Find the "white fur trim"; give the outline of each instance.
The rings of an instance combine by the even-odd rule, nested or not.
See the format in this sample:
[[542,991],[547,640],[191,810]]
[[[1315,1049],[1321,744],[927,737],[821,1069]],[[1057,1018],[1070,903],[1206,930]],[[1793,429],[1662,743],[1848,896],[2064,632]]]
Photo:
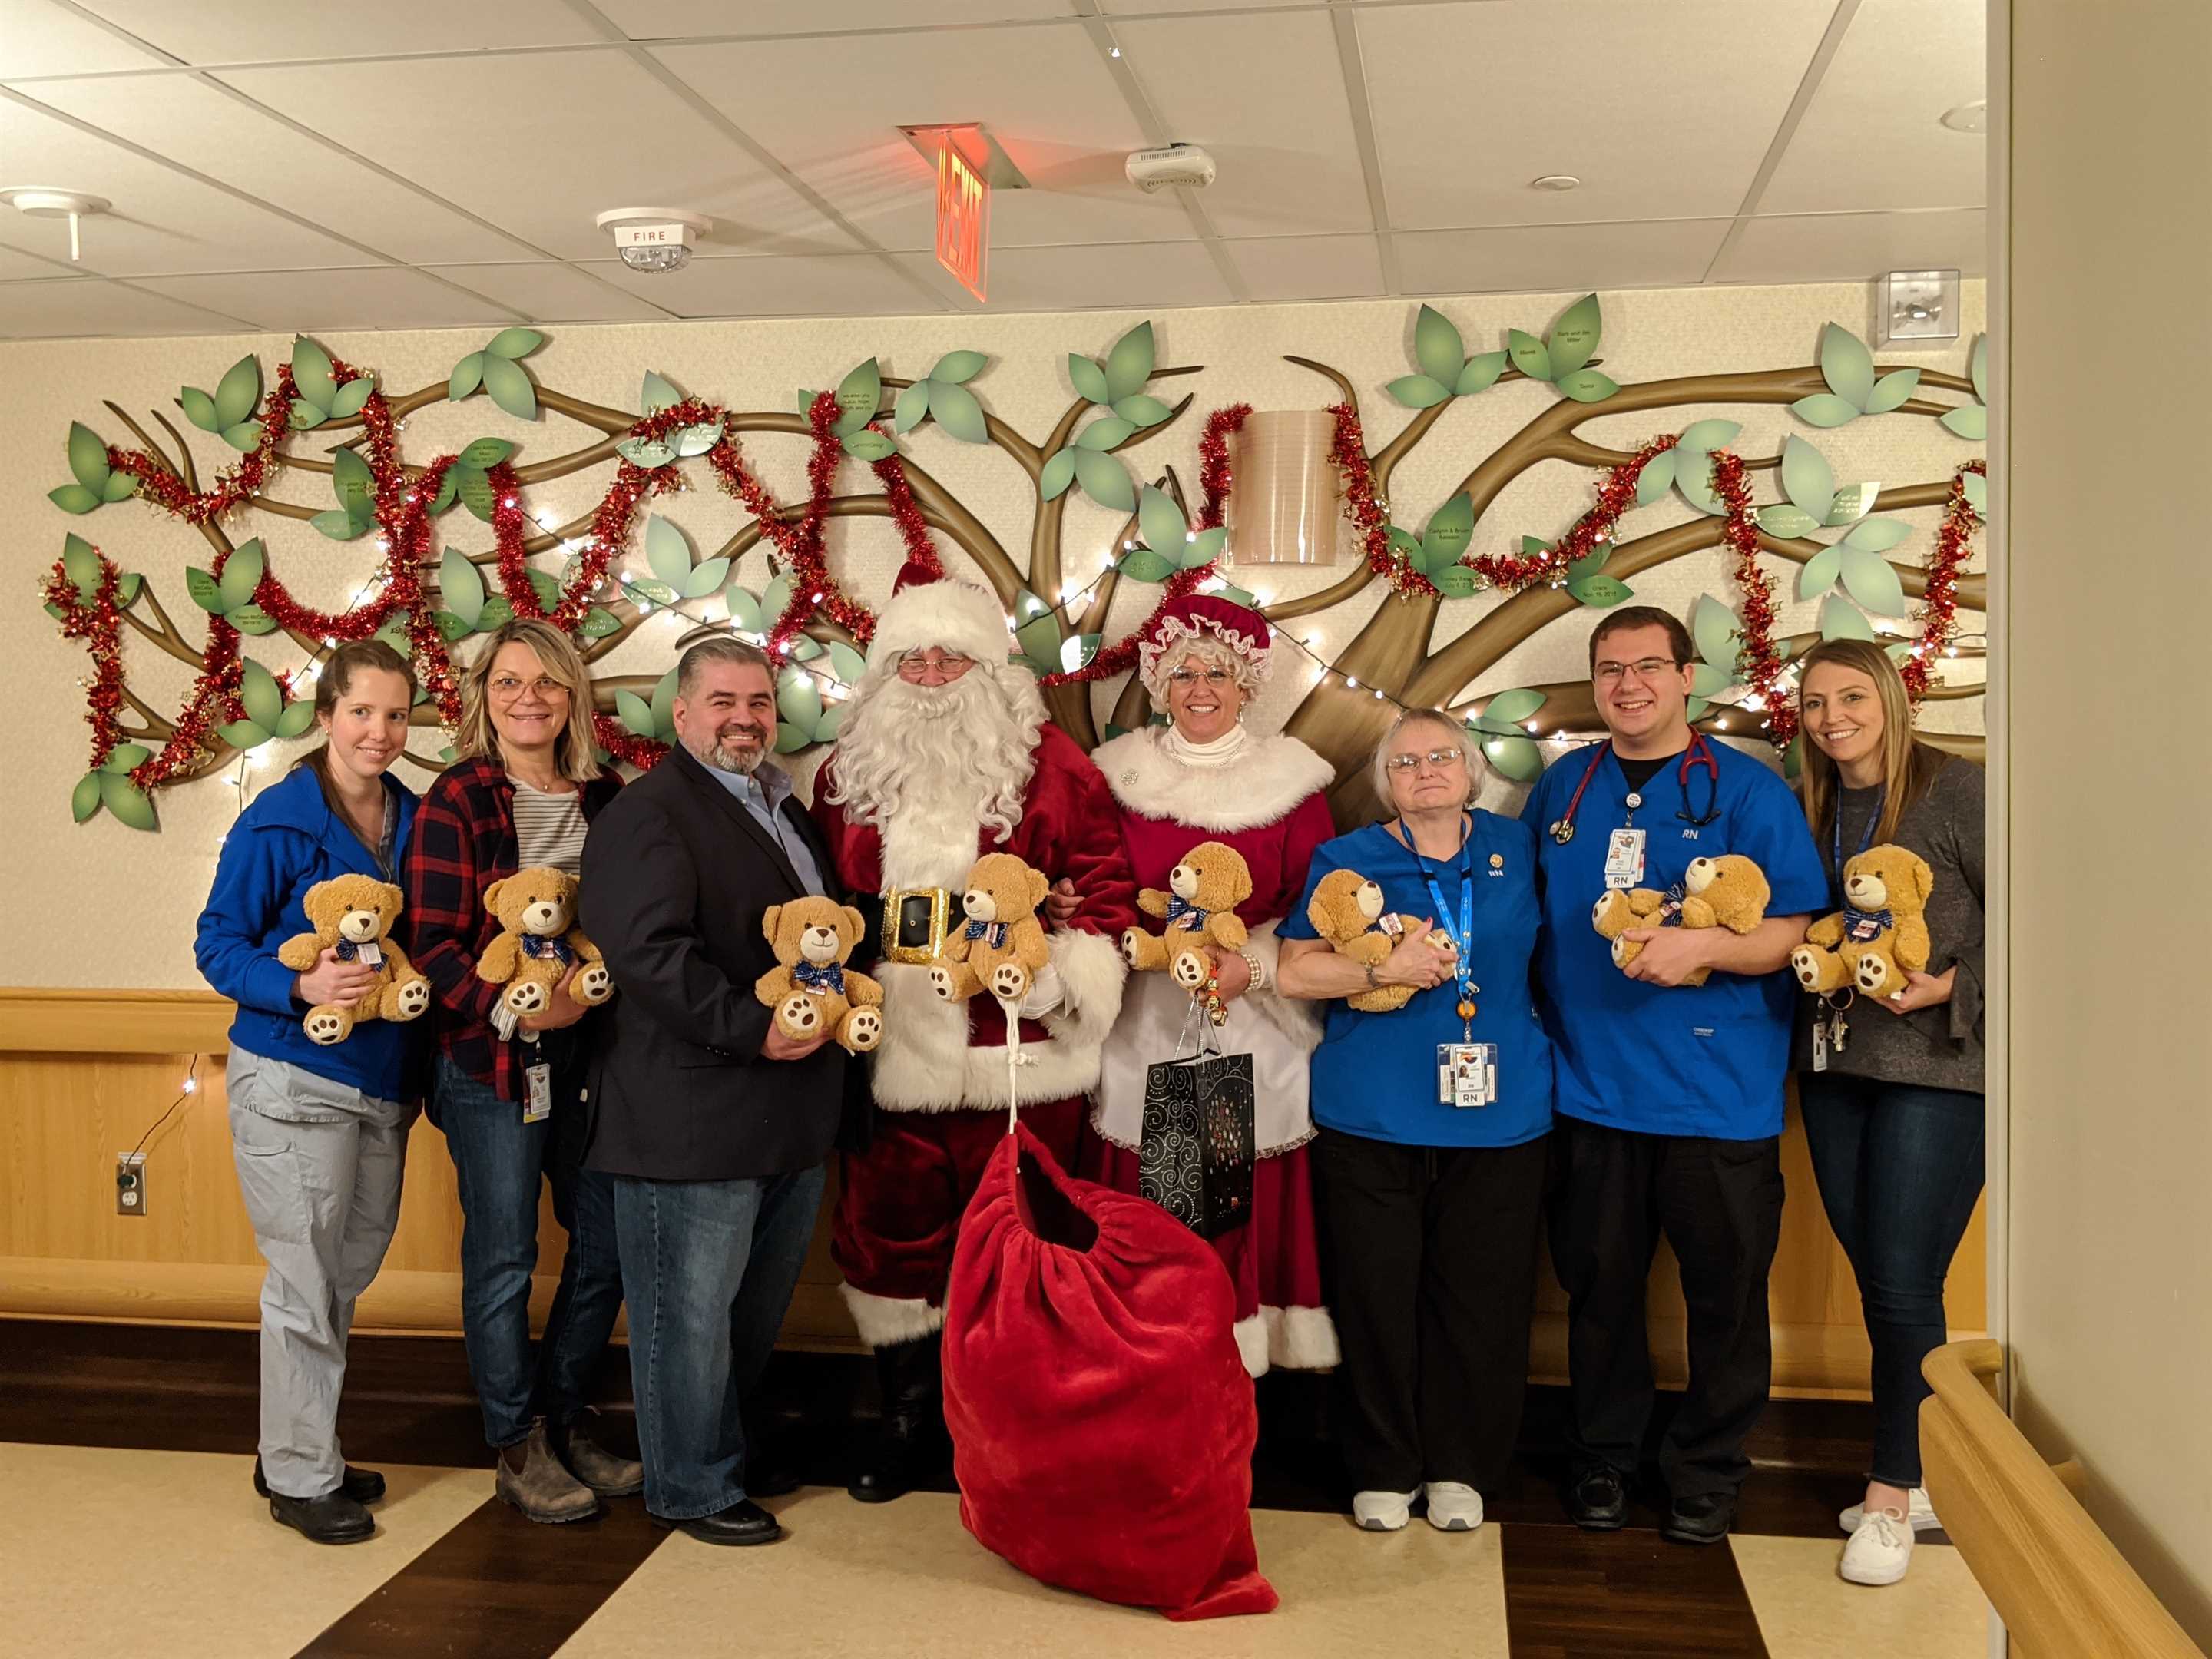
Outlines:
[[1287,1308],[1264,1307],[1261,1311],[1267,1320],[1268,1354],[1273,1364],[1290,1369],[1331,1370],[1341,1363],[1339,1342],[1331,1316],[1326,1308],[1293,1306]]
[[[1005,1109],[1007,1093],[1007,1070],[1003,1044],[972,1045],[967,1006],[939,999],[931,988],[925,966],[885,963],[876,970],[885,996],[884,1040],[871,1056],[872,1094],[876,1105],[888,1111],[940,1111],[969,1109]],[[1118,979],[1111,994],[1103,994],[1089,951],[1055,957],[1070,989],[1067,1012],[1046,1017],[1048,1039],[1022,1043],[1024,1062],[1017,1072],[1016,1098],[1023,1105],[1060,1100],[1088,1092],[1097,1080],[1104,1028],[1119,1007]],[[1096,1036],[1081,997],[1104,1017]],[[1111,957],[1114,972],[1125,972],[1116,949],[1094,939]]]
[[1091,1058],[1091,1080],[1081,1086],[1086,1090],[1096,1081],[1097,1056],[1120,1012],[1127,969],[1118,944],[1091,933],[1070,930],[1051,933],[1048,940],[1050,962],[1060,975],[1066,995],[1058,1008],[1042,1018],[1056,1047],[1066,1045],[1086,1051]]
[[1235,1322],[1232,1330],[1244,1369],[1253,1379],[1265,1375],[1269,1368],[1269,1338],[1265,1314],[1272,1310],[1264,1310],[1252,1316]]
[[1161,744],[1163,728],[1147,727],[1115,738],[1094,750],[1091,757],[1119,805],[1144,816],[1224,834],[1254,829],[1280,821],[1310,795],[1330,787],[1335,769],[1302,741],[1281,733],[1255,738],[1243,751],[1220,766],[1200,768],[1184,765],[1165,752]]
[[847,1283],[839,1287],[860,1337],[872,1349],[889,1346],[924,1337],[942,1329],[945,1322],[945,1310],[919,1298],[890,1298],[861,1291]]
[[989,591],[971,582],[944,580],[911,586],[893,597],[881,611],[871,647],[886,663],[910,649],[932,647],[957,652],[985,663],[1002,663],[1012,647],[1004,608]]
[[1262,962],[1268,982],[1264,989],[1247,992],[1240,1000],[1249,1004],[1303,1052],[1310,1054],[1317,1047],[1323,1030],[1320,1004],[1313,1000],[1283,997],[1278,988],[1280,941],[1277,935],[1278,921],[1271,921],[1250,929],[1247,949]]

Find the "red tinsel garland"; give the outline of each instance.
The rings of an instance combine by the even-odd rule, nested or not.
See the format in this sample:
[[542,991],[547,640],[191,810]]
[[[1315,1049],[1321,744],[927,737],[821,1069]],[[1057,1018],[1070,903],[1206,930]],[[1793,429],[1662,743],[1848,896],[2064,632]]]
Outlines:
[[96,547],[92,550],[99,563],[100,579],[91,600],[84,600],[62,561],[57,560],[44,586],[46,602],[62,612],[61,627],[64,638],[85,640],[94,665],[94,676],[88,689],[87,723],[94,729],[89,766],[97,769],[123,739],[117,716],[122,702],[123,672],[119,645],[121,611],[117,602],[118,569]]
[[1370,463],[1365,451],[1362,428],[1356,409],[1348,402],[1334,405],[1330,411],[1334,420],[1329,458],[1342,473],[1347,514],[1359,534],[1369,568],[1386,578],[1397,593],[1440,598],[1439,590],[1392,550],[1389,539],[1388,514],[1376,495]]
[[291,404],[297,396],[289,362],[279,365],[276,386],[265,396],[260,416],[263,430],[256,445],[229,473],[220,475],[216,489],[195,493],[161,460],[141,452],[109,447],[106,459],[112,470],[124,471],[139,481],[138,495],[169,513],[196,526],[206,523],[251,499],[262,486],[272,463],[282,465],[276,451],[289,430]]
[[1622,515],[1634,502],[1640,477],[1654,458],[1674,447],[1679,438],[1670,434],[1648,441],[1629,461],[1610,470],[1598,485],[1596,505],[1581,517],[1555,544],[1535,555],[1487,554],[1466,557],[1462,562],[1495,587],[1509,592],[1518,592],[1541,581],[1561,585],[1568,567],[1595,552],[1601,543],[1609,540]]
[[1899,669],[1910,697],[1916,705],[1923,698],[1932,680],[1935,659],[1948,643],[1956,629],[1957,577],[1972,554],[1971,539],[1984,521],[1967,501],[1964,479],[1967,472],[1986,477],[1986,462],[1976,460],[1965,463],[1956,471],[1933,549],[1925,564],[1926,583],[1923,603],[1917,614],[1921,637]]
[[1734,574],[1741,595],[1741,641],[1737,673],[1753,690],[1744,704],[1765,710],[1764,729],[1777,749],[1785,749],[1797,732],[1798,715],[1795,700],[1784,693],[1779,684],[1784,665],[1773,638],[1775,585],[1758,565],[1759,531],[1745,466],[1741,458],[1726,450],[1711,453],[1713,492],[1727,509],[1723,537],[1735,556]]

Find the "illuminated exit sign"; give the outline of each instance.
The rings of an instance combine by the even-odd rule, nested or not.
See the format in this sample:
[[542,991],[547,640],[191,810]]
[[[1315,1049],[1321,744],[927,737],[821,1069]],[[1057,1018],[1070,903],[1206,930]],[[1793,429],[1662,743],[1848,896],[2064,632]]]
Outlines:
[[989,183],[956,148],[951,131],[939,132],[936,252],[940,264],[980,301],[985,301],[990,191]]

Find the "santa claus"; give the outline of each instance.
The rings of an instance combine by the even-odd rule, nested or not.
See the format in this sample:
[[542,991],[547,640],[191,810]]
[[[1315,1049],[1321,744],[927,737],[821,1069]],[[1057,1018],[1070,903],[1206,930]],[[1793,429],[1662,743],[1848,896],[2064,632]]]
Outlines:
[[[882,1431],[850,1482],[854,1498],[880,1502],[900,1497],[943,1443],[939,1351],[945,1292],[959,1220],[1007,1123],[1010,1092],[1028,1127],[1072,1169],[1089,1091],[1098,1079],[1103,1044],[1120,1011],[1125,969],[1117,940],[1137,920],[1134,884],[1106,782],[1076,743],[1050,724],[1031,672],[1011,662],[1008,618],[985,588],[953,580],[908,580],[909,572],[880,616],[867,667],[816,788],[816,814],[835,856],[839,880],[878,913],[885,1033],[872,1059],[873,1132],[866,1151],[843,1154],[831,1249],[859,1334],[877,1353],[883,1394]],[[931,986],[930,963],[960,918],[963,877],[982,853],[1012,853],[1079,896],[1073,916],[1049,934],[1050,962],[1018,1009],[981,994],[965,1003],[945,1000]],[[1008,1018],[1015,1023],[1020,1064],[1008,1065]]]

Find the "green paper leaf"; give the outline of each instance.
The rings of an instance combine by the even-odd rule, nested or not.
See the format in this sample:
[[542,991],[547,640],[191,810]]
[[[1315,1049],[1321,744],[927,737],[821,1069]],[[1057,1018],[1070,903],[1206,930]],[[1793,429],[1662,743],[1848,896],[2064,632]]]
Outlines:
[[673,606],[682,597],[674,586],[652,577],[620,582],[621,592],[642,611],[656,606]]
[[1575,401],[1588,404],[1604,400],[1619,391],[1618,384],[1600,371],[1584,368],[1559,376],[1554,385],[1561,394]]
[[824,712],[819,690],[812,674],[795,668],[786,668],[779,677],[777,685],[777,707],[780,718],[809,736]]
[[63,562],[65,575],[75,586],[82,600],[89,604],[96,592],[100,579],[100,557],[90,544],[71,532],[65,537]]
[[690,572],[688,579],[680,585],[684,598],[702,599],[718,592],[726,580],[731,563],[730,559],[719,557],[703,561]]
[[693,570],[693,556],[687,539],[678,527],[665,519],[655,514],[648,517],[643,542],[648,565],[655,577],[674,587],[682,587]]
[[857,685],[864,676],[866,665],[866,659],[857,649],[841,641],[832,641],[826,648],[833,674],[841,683],[849,685]]
[[1692,696],[1686,700],[1686,718],[1692,722],[1698,721],[1712,705],[1706,697]]
[[113,504],[138,493],[139,481],[128,472],[118,470],[111,472],[100,491],[103,503]]
[[434,613],[434,622],[443,640],[449,645],[466,636],[473,631],[473,623],[448,611],[440,610]]
[[66,444],[69,467],[78,483],[89,490],[99,492],[111,473],[103,439],[81,422],[71,422]]
[[805,662],[824,654],[822,646],[810,636],[801,634],[794,636],[790,642],[789,658],[793,662]]
[[285,700],[277,682],[265,667],[250,658],[242,660],[240,696],[245,716],[264,729],[272,732],[282,717]]
[[[1601,307],[1597,295],[1593,292],[1571,306],[1555,324],[1548,340],[1547,349],[1555,384],[1583,368],[1598,348],[1601,330]],[[1577,401],[1596,401],[1589,398],[1579,398]]]
[[896,453],[896,447],[890,437],[872,429],[863,429],[848,434],[841,441],[845,452],[857,459],[872,463],[885,459]]
[[894,431],[902,434],[912,431],[929,413],[930,381],[921,380],[913,383],[901,392],[895,404],[893,419]]
[[1585,606],[1600,609],[1607,608],[1622,603],[1633,597],[1633,590],[1613,577],[1602,574],[1594,574],[1569,580],[1566,592]]
[[579,626],[579,632],[586,640],[599,640],[619,632],[622,625],[618,619],[604,607],[594,605],[589,609]]
[[1908,607],[1896,568],[1879,555],[1854,549],[1838,550],[1842,561],[1842,577],[1844,589],[1857,605],[1871,614],[1887,617],[1903,617]]
[[180,390],[179,403],[190,422],[203,430],[213,433],[219,430],[222,424],[217,418],[213,400],[205,392],[197,387],[185,386]]
[[741,631],[756,634],[765,632],[769,625],[760,598],[741,586],[732,584],[726,589],[724,599],[729,618]]
[[331,411],[332,401],[337,391],[329,356],[315,341],[303,335],[295,337],[291,358],[293,384],[300,397],[326,415]]
[[1759,526],[1770,534],[1784,538],[1803,538],[1820,527],[1820,521],[1801,508],[1788,503],[1778,503],[1758,508],[1757,516]]
[[1515,737],[1489,737],[1481,741],[1482,750],[1492,769],[1514,781],[1532,781],[1542,774],[1543,765],[1540,750],[1534,741],[1524,735]]
[[1613,550],[1613,544],[1601,541],[1587,556],[1569,562],[1563,573],[1570,583],[1596,574],[1602,567]]
[[1647,506],[1662,498],[1673,485],[1679,461],[1677,451],[1670,449],[1653,456],[1638,476],[1636,497],[1636,505]]
[[1914,646],[1911,642],[1899,641],[1884,647],[1885,654],[1900,666],[1914,654]]
[[1549,382],[1553,377],[1549,353],[1543,343],[1524,331],[1509,330],[1508,355],[1513,367],[1530,380]]
[[836,428],[841,435],[855,433],[873,419],[880,404],[882,390],[880,369],[877,360],[872,357],[855,367],[843,377],[836,391],[836,401],[841,412]]
[[1468,548],[1475,516],[1470,495],[1462,490],[1438,507],[1430,520],[1422,537],[1421,548],[1425,568],[1433,571],[1457,562]]
[[1452,384],[1452,393],[1456,396],[1471,395],[1487,389],[1499,379],[1510,365],[1510,355],[1503,350],[1479,355],[1468,359]]
[[493,488],[487,475],[480,470],[457,465],[450,469],[448,476],[454,480],[460,500],[472,514],[485,522],[489,523],[493,516]]
[[1869,511],[1879,495],[1881,487],[1879,482],[1869,481],[1844,485],[1836,492],[1823,521],[1826,526],[1838,527],[1855,523]]
[[[374,637],[384,641],[404,658],[411,656],[413,647],[406,630],[408,613],[403,610],[392,613]],[[422,701],[422,691],[419,687],[416,701]]]
[[1820,367],[1831,393],[1847,403],[1855,413],[1865,410],[1875,386],[1875,368],[1872,356],[1865,344],[1849,331],[1832,321],[1824,327],[1819,347]]
[[1825,548],[1801,568],[1796,586],[1797,598],[1802,600],[1810,599],[1831,589],[1842,573],[1844,548],[1839,544]]
[[1048,613],[1022,625],[1014,631],[1016,640],[1023,653],[1038,659],[1056,664],[1060,651],[1061,631],[1057,619]]
[[1486,701],[1480,713],[1478,728],[1509,734],[1516,731],[1548,700],[1546,693],[1530,689],[1520,688],[1498,692]]
[[109,752],[97,769],[112,774],[127,774],[150,757],[152,751],[145,745],[134,743],[118,743]]
[[512,603],[505,594],[489,594],[474,620],[474,632],[489,634],[513,621],[516,614]]
[[951,383],[928,382],[929,410],[942,429],[957,441],[978,445],[990,442],[986,417],[975,397],[963,386]]
[[526,571],[526,577],[542,608],[549,611],[556,607],[562,598],[562,585],[551,574],[532,568]]
[[485,349],[491,357],[502,360],[519,359],[537,349],[543,343],[544,337],[539,331],[522,327],[511,327],[501,331],[490,341]]
[[330,406],[332,418],[347,418],[359,413],[376,389],[374,376],[363,372],[337,389]]
[[1453,395],[1450,386],[1423,374],[1413,374],[1391,381],[1384,389],[1393,398],[1406,406],[1416,409],[1425,409],[1444,402]]
[[1986,380],[1987,352],[1987,335],[1978,336],[1970,357],[1970,378],[1978,400],[1986,405],[1988,399]]
[[218,583],[210,572],[197,567],[187,567],[185,578],[188,596],[204,611],[219,614],[227,608],[222,601]]
[[961,385],[972,379],[988,362],[986,354],[971,350],[956,350],[942,356],[927,378],[939,384]]
[[1818,521],[1825,519],[1836,494],[1833,475],[1828,462],[1815,447],[1793,435],[1785,439],[1780,465],[1781,483],[1789,499]]
[[1802,732],[1793,738],[1783,757],[1783,772],[1786,780],[1795,781],[1800,775],[1802,767]]
[[1215,562],[1221,556],[1227,533],[1225,527],[1218,527],[1197,532],[1194,538],[1186,543],[1178,563],[1185,570],[1197,569]]
[[279,738],[294,738],[303,735],[315,725],[315,707],[312,698],[303,697],[287,706],[274,733]]
[[775,742],[775,752],[781,754],[795,753],[810,746],[812,740],[811,734],[802,731],[794,725],[787,720],[779,723]]
[[234,749],[244,752],[270,741],[274,735],[273,730],[265,728],[252,720],[242,720],[217,726],[216,734]]
[[1066,359],[1070,380],[1078,395],[1094,404],[1107,404],[1113,401],[1104,371],[1095,361],[1072,352]]
[[479,351],[467,355],[457,363],[449,380],[448,398],[450,401],[459,401],[474,392],[482,383],[486,353]]
[[1870,415],[1892,412],[1908,400],[1917,386],[1922,371],[1916,368],[1896,370],[1881,377],[1875,385],[1866,404],[1866,412]]
[[817,391],[801,388],[797,394],[796,407],[800,418],[811,423],[812,406],[820,394]]
[[1709,698],[1734,683],[1734,676],[1728,669],[1701,661],[1690,665],[1692,675],[1691,692],[1698,698]]
[[82,823],[100,809],[102,799],[102,777],[98,770],[88,771],[72,790],[70,807],[73,822]]
[[1987,436],[1987,410],[1977,404],[1954,408],[1940,417],[1941,424],[1958,437],[1971,441],[1984,441]]
[[448,468],[442,478],[429,512],[434,516],[450,510],[457,497],[459,479],[453,469]]
[[1872,641],[1876,638],[1874,629],[1864,615],[1838,595],[1831,594],[1822,604],[1819,615],[1819,626],[1823,640],[1851,639]]
[[842,702],[835,702],[827,706],[822,717],[817,723],[813,733],[814,741],[821,743],[833,743],[838,736],[850,705]]
[[1857,406],[1838,395],[1826,392],[1809,396],[1790,404],[1791,411],[1806,422],[1817,428],[1830,428],[1842,426],[1858,418],[1862,411]]
[[224,442],[242,453],[251,452],[260,443],[264,429],[263,422],[256,419],[243,422],[224,429],[220,435]]
[[1710,418],[1693,422],[1684,428],[1678,440],[1677,451],[1707,453],[1726,447],[1741,432],[1741,422],[1717,418]]
[[1419,539],[1400,526],[1393,525],[1387,526],[1387,539],[1392,550],[1411,561],[1418,561],[1421,550]]
[[1170,405],[1158,398],[1145,393],[1136,393],[1115,401],[1112,406],[1114,413],[1139,428],[1158,424],[1171,417],[1173,411]]
[[1038,486],[1041,500],[1048,501],[1054,499],[1066,490],[1074,476],[1077,451],[1072,446],[1056,452],[1044,462],[1040,474]]
[[334,508],[314,514],[308,522],[325,537],[342,541],[349,541],[365,534],[368,527],[368,522],[356,520],[343,509]]
[[620,723],[634,735],[651,738],[654,734],[654,722],[651,707],[643,700],[628,690],[617,690],[615,696],[617,717]]
[[1423,378],[1448,389],[1457,379],[1467,356],[1460,331],[1444,315],[1425,303],[1419,307],[1414,328],[1413,356]]
[[473,628],[484,605],[487,592],[477,568],[455,548],[444,549],[440,563],[440,594],[444,607]]
[[1726,509],[1713,489],[1711,483],[1711,464],[1709,452],[1691,451],[1677,464],[1674,483],[1685,499],[1702,511],[1714,516],[1723,516]]
[[1086,494],[1099,505],[1126,513],[1134,509],[1136,503],[1135,489],[1123,465],[1111,456],[1091,449],[1077,448],[1075,464],[1077,479]]
[[248,604],[226,612],[226,620],[242,634],[258,636],[273,633],[279,626],[278,622],[256,605]]
[[676,693],[678,670],[672,665],[656,684],[650,704],[654,726],[653,736],[665,740],[673,735],[672,707]]
[[487,470],[506,460],[515,453],[516,446],[505,441],[484,436],[472,441],[459,453],[459,464],[479,469]]
[[228,429],[246,420],[252,414],[260,399],[262,380],[258,358],[249,353],[228,370],[218,385],[213,400],[216,427]]
[[1149,548],[1141,547],[1125,552],[1116,562],[1116,567],[1122,575],[1134,580],[1155,583],[1163,581],[1178,568],[1174,562]]
[[1475,573],[1463,566],[1451,565],[1445,568],[1424,573],[1426,578],[1443,597],[1450,599],[1472,598],[1476,592]]
[[1700,595],[1692,609],[1689,628],[1700,657],[1713,666],[1726,670],[1733,676],[1739,656],[1736,618],[1729,608],[1708,595]]
[[158,828],[155,813],[150,797],[133,786],[125,776],[102,773],[100,786],[102,802],[111,815],[131,829],[151,832]]
[[117,603],[120,607],[127,608],[134,603],[142,588],[143,579],[139,572],[125,572],[118,578],[117,586]]
[[485,392],[500,409],[519,419],[535,420],[538,411],[535,388],[527,373],[513,361],[506,357],[487,355],[483,361],[483,379]]
[[1137,508],[1139,535],[1146,546],[1172,559],[1180,560],[1188,527],[1184,512],[1165,491],[1148,484],[1140,491]]
[[721,441],[723,435],[720,416],[711,421],[696,423],[679,428],[671,434],[678,457],[690,457],[708,453]]
[[1106,360],[1103,371],[1109,396],[1102,401],[1114,402],[1142,390],[1152,374],[1155,362],[1154,337],[1152,324],[1148,320],[1133,328],[1115,344]]
[[226,610],[235,609],[252,601],[265,571],[265,550],[258,537],[239,545],[228,560],[218,580],[219,592]]
[[643,437],[633,437],[618,442],[616,447],[617,454],[635,465],[651,470],[667,465],[678,459],[676,447],[669,443]]
[[356,450],[348,447],[332,452],[332,488],[340,508],[357,523],[365,525],[374,517],[375,479],[368,462]]
[[1963,491],[1966,503],[1977,514],[1985,519],[1988,514],[1987,483],[1985,475],[1971,472],[1960,474]]
[[643,411],[648,415],[684,402],[684,393],[673,384],[657,373],[649,370],[644,374],[641,385],[641,400]]
[[787,573],[777,577],[770,582],[761,596],[761,609],[770,628],[790,609],[795,588],[794,579]]
[[1103,452],[1110,449],[1132,435],[1135,429],[1134,423],[1110,414],[1094,421],[1075,436],[1074,443],[1079,449]]
[[324,422],[329,417],[325,410],[304,399],[294,399],[290,410],[290,425],[295,430],[308,430]]
[[1856,523],[1842,539],[1842,544],[1871,552],[1882,552],[1902,543],[1909,536],[1911,526],[1902,520],[1887,518],[1865,518]]

